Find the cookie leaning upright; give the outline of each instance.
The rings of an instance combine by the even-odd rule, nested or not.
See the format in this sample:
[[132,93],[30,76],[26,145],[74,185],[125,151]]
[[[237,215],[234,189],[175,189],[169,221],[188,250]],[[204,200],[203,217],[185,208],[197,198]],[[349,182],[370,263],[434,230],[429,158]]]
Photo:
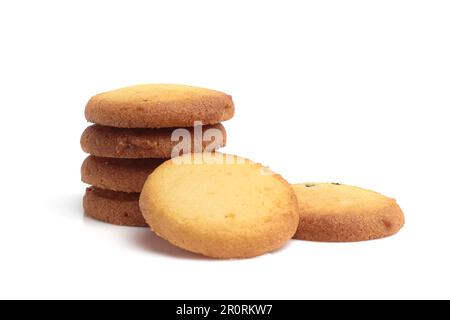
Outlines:
[[332,183],[308,183],[293,185],[298,201],[300,212],[300,223],[295,238],[304,240],[330,242],[350,242],[377,239],[394,235],[404,226],[404,214],[395,200],[384,196],[376,192],[356,187]]
[[297,201],[293,189],[281,176],[270,171],[261,165],[239,157],[217,153],[213,154],[204,153],[195,155],[188,154],[165,162],[150,175],[143,188],[140,199],[140,207],[145,219],[155,233],[175,245],[190,251],[214,258],[245,258],[257,256],[278,249],[291,239],[297,229],[299,216]]
[[91,98],[86,107],[85,114],[87,120],[91,122],[106,126],[125,128],[155,128],[178,127],[192,127],[195,121],[201,121],[204,125],[215,124],[231,119],[234,114],[234,104],[231,96],[221,92],[213,90],[183,85],[167,84],[150,84],[133,86],[99,94]]

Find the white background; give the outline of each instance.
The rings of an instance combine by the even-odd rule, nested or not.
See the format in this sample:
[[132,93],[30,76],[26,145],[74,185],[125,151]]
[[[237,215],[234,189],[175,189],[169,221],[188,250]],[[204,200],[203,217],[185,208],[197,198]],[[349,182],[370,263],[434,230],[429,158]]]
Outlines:
[[[167,1],[17,1],[0,1],[0,105],[1,109],[0,298],[268,298],[450,298],[450,230],[449,110],[450,101],[450,1],[383,1]],[[266,164],[292,182],[317,181],[337,181],[373,189],[398,199],[408,221],[398,236],[378,241],[349,244],[327,244],[292,241],[283,250],[254,259],[237,261],[218,261],[202,258],[175,248],[152,235],[148,230],[110,226],[83,217],[81,201],[85,186],[80,181],[79,168],[85,156],[79,147],[79,137],[87,124],[83,115],[85,103],[93,94],[127,85],[152,82],[180,83],[209,87],[232,94],[237,107],[235,119],[225,123],[229,136],[227,152],[241,155]]]

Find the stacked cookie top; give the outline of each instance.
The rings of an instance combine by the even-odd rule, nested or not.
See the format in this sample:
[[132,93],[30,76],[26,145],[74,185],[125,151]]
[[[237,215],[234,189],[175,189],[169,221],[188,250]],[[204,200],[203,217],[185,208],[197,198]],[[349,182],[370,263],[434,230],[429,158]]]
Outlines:
[[[234,106],[231,96],[214,90],[181,85],[163,84],[151,84],[128,87],[96,95],[90,99],[85,110],[86,119],[94,124],[86,129],[81,138],[82,149],[91,155],[82,164],[82,180],[93,186],[87,190],[84,200],[84,206],[87,214],[100,220],[122,225],[146,226],[138,208],[138,198],[147,177],[157,167],[168,158],[191,152],[213,151],[226,145],[226,131],[220,122],[230,119],[234,114]],[[203,136],[206,132],[210,133],[208,137]]]
[[124,88],[100,94],[91,98],[86,107],[85,113],[87,121],[105,126],[124,128],[157,128],[180,127],[191,127],[195,121],[201,121],[204,125],[215,124],[231,119],[234,115],[234,106],[231,96],[218,91],[190,86],[167,84],[153,84],[149,85],[141,85]]

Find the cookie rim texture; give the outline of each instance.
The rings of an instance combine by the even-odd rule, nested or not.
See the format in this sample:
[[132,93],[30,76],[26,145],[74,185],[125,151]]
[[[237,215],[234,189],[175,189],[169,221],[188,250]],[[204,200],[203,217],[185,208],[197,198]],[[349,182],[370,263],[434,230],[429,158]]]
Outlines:
[[[292,184],[298,199],[300,214],[299,227],[293,239],[322,242],[355,242],[379,239],[394,235],[399,232],[404,225],[405,219],[402,210],[395,200],[373,191],[353,186],[333,183],[305,183],[301,184]],[[345,188],[345,192],[360,196],[355,202],[345,205],[345,201],[352,201],[350,195],[348,200],[342,196],[342,190],[338,195],[338,201],[328,208],[317,209],[318,204],[309,199],[305,199],[305,192],[316,192],[315,201],[322,201],[324,196],[331,200],[327,195],[327,190],[319,190],[318,187],[331,189],[331,192],[337,188]],[[364,199],[364,195],[372,199],[369,209],[366,207],[370,204]],[[317,196],[320,192],[324,194],[321,196]],[[312,197],[313,193],[308,196]],[[331,198],[330,194],[328,190],[328,194]],[[364,211],[360,211],[362,207]]]
[[[299,218],[298,203],[292,187],[285,179],[259,164],[236,156],[215,153],[215,155],[231,157],[247,161],[249,167],[244,169],[247,179],[240,180],[242,184],[249,183],[239,190],[249,190],[247,200],[244,193],[239,193],[240,200],[236,199],[232,189],[243,185],[235,183],[236,175],[243,173],[236,166],[228,168],[212,168],[215,176],[211,177],[207,168],[210,164],[202,163],[194,174],[192,164],[188,164],[175,174],[173,166],[184,165],[181,161],[194,156],[188,154],[167,161],[157,168],[148,178],[140,197],[140,205],[144,218],[154,232],[174,245],[189,251],[213,258],[226,259],[249,258],[275,251],[285,245],[296,232]],[[197,192],[198,199],[184,198],[184,187],[190,189],[203,184],[203,190]],[[248,205],[247,201],[256,194],[267,202],[252,199],[254,208],[246,209],[242,204]],[[238,202],[230,206],[230,213],[222,214],[229,210],[213,201],[220,199],[224,204],[234,201]],[[194,208],[199,206],[211,214],[197,214]],[[181,174],[183,181],[170,175],[171,170],[175,176]],[[166,204],[168,200],[175,205],[168,208]],[[220,198],[211,198],[211,192],[215,193]],[[254,213],[260,208],[261,203],[264,203],[261,212]],[[271,190],[265,190],[261,194],[263,186]],[[188,172],[195,176],[189,176],[183,172]],[[174,183],[176,184],[178,191],[174,191]],[[185,205],[189,206],[187,210],[182,209]],[[196,216],[189,216],[194,211]],[[262,185],[254,183],[260,181]],[[209,199],[210,203],[204,203]]]
[[86,215],[96,220],[115,225],[134,227],[148,227],[140,211],[139,204],[139,193],[126,193],[100,189],[95,187],[88,187],[83,198],[83,207]]
[[174,84],[141,84],[122,88],[98,94],[92,97],[88,102],[85,109],[85,117],[90,122],[106,126],[125,128],[155,128],[178,127],[190,127],[194,125],[194,121],[202,121],[203,125],[216,124],[231,119],[234,115],[234,104],[231,96],[222,92],[205,88]]
[[[178,145],[181,141],[172,141],[172,133],[176,130],[180,129],[189,131],[192,143],[195,141],[194,127],[178,128],[162,128],[158,129],[144,128],[117,128],[98,125],[94,124],[86,128],[81,137],[80,141],[81,147],[84,152],[98,157],[135,159],[146,158],[171,158],[173,148]],[[214,141],[218,149],[226,146],[227,136],[226,130],[223,125],[219,124],[201,126],[203,134],[211,129],[220,131],[222,137],[222,141]],[[211,142],[200,136],[203,151]]]
[[168,159],[146,158],[148,159],[123,159],[98,157],[90,155],[84,161],[81,168],[81,180],[85,183],[101,189],[130,193],[140,193],[146,180],[151,172]]

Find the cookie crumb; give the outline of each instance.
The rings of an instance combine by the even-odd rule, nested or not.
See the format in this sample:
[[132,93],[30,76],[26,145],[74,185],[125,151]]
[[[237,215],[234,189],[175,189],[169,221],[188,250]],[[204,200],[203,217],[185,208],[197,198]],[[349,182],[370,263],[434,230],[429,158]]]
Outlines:
[[382,221],[384,225],[386,228],[386,229],[390,230],[392,227],[392,223],[390,221],[383,219]]

